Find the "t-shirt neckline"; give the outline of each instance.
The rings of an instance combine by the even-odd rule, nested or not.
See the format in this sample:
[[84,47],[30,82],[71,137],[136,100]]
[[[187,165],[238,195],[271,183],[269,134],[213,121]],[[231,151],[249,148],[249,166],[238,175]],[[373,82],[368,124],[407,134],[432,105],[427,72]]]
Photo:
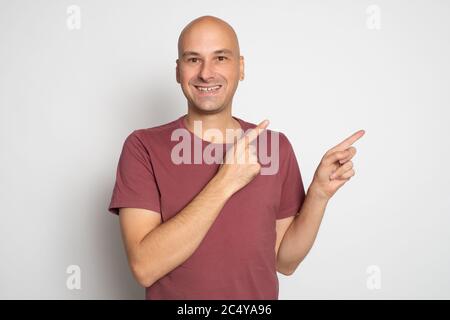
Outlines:
[[[232,144],[234,143],[213,143],[209,141],[203,139],[196,135],[187,128],[185,124],[184,120],[187,115],[188,114],[185,114],[178,118],[178,127],[181,128],[186,129],[189,133],[195,139],[201,140],[203,143],[208,144],[227,146]],[[247,128],[247,126],[243,120],[235,116],[231,116],[236,120],[237,120],[240,125],[240,126],[244,133],[246,132]]]

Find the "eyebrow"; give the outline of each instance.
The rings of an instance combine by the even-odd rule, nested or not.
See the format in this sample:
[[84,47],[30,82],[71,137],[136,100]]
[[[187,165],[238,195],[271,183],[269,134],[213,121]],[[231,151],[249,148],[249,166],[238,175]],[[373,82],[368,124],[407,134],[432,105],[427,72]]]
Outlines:
[[[231,50],[227,49],[223,48],[225,49],[220,49],[213,52],[213,54],[220,54],[231,55],[234,53]],[[200,54],[196,52],[192,51],[185,51],[182,55],[182,57],[191,56],[200,56]]]

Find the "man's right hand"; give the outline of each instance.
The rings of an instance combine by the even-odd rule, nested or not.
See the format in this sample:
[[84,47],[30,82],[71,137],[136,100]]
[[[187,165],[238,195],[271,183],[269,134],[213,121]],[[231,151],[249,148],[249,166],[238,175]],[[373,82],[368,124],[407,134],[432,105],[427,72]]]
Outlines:
[[224,161],[219,168],[217,176],[229,189],[232,194],[236,192],[242,188],[255,178],[259,174],[261,167],[258,160],[255,146],[251,144],[259,135],[262,132],[269,126],[269,120],[264,120],[257,126],[249,131],[239,139],[234,141],[234,145],[228,150],[224,158]]

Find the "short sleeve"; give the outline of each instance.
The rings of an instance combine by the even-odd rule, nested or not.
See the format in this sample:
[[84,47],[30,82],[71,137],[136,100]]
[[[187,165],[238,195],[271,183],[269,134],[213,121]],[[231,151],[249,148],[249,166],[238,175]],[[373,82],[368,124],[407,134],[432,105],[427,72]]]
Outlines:
[[150,156],[141,139],[135,130],[125,140],[119,160],[116,173],[116,179],[108,211],[115,214],[119,215],[119,208],[130,207],[148,209],[160,213],[160,193],[155,179]]
[[282,163],[280,170],[282,187],[280,201],[276,219],[282,219],[287,217],[296,215],[300,210],[305,197],[305,192],[301,174],[295,153],[291,144],[285,135],[280,132],[280,152],[283,156]]

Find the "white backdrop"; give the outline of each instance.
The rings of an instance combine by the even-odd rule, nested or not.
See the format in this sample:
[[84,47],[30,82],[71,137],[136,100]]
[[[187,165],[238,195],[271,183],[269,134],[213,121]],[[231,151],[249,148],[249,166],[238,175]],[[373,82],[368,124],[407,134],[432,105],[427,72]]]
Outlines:
[[[175,79],[176,44],[179,33],[186,24],[198,16],[210,14],[228,21],[237,31],[246,66],[246,79],[240,84],[234,100],[233,114],[255,124],[266,117],[271,120],[270,128],[284,132],[293,144],[306,187],[310,184],[314,171],[325,151],[359,129],[367,130],[365,136],[355,144],[358,152],[354,160],[356,175],[330,201],[313,249],[291,277],[280,275],[280,299],[341,298],[371,299],[450,298],[449,164],[450,42],[450,1],[234,1],[222,2],[188,1],[0,1],[0,193],[2,208],[0,227],[0,298],[117,299],[144,299],[144,290],[134,280],[128,268],[117,217],[107,212],[115,177],[115,171],[124,139],[135,129],[155,126],[173,120],[186,112],[186,101]],[[68,287],[66,281],[76,274],[80,275],[81,289]],[[79,268],[73,274],[69,266]]]

